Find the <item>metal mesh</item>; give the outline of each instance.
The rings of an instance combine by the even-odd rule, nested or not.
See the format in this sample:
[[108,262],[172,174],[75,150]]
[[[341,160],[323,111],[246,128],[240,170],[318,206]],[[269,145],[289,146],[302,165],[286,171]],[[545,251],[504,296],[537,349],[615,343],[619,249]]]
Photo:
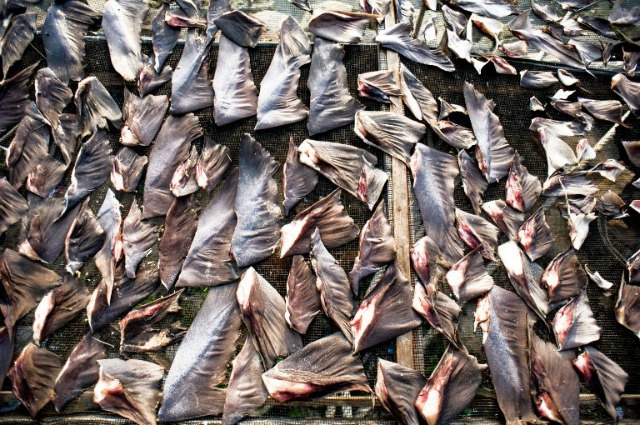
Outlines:
[[[517,87],[517,77],[496,75],[488,67],[481,78],[469,65],[457,61],[457,73],[452,74],[406,62],[407,67],[435,94],[453,103],[463,104],[461,89],[463,80],[473,82],[478,89],[497,102],[496,110],[504,126],[507,139],[518,150],[530,172],[544,179],[546,171],[544,151],[528,130],[532,114],[528,109],[529,98],[533,93]],[[302,402],[284,406],[269,404],[258,414],[264,418],[247,423],[274,424],[298,423],[304,418],[318,419],[314,423],[350,424],[395,423],[382,408],[371,409],[372,400],[338,394],[327,402]],[[579,254],[580,260],[616,284],[624,266],[610,253],[611,245],[625,258],[635,251],[640,230],[628,220],[592,222],[590,235]],[[640,372],[634,368],[640,349],[637,338],[615,322],[612,311],[615,297],[604,297],[599,289],[592,285],[588,290],[592,308],[603,332],[598,348],[620,364],[630,375],[627,394],[640,394]],[[291,134],[298,145],[307,135],[305,123],[254,133],[255,117],[223,128],[213,125],[212,108],[197,112],[206,135],[229,147],[236,167],[240,136],[249,131],[282,165],[286,155],[288,138]],[[90,40],[87,45],[86,70],[100,79],[118,103],[123,104],[123,81],[112,69],[106,44]],[[67,417],[56,416],[50,405],[41,412],[42,422],[61,423],[125,423],[120,419],[107,415],[91,403],[90,397],[86,395],[68,407]],[[446,347],[442,337],[426,325],[414,332],[416,368],[427,375],[432,371]],[[355,94],[357,74],[378,69],[383,65],[376,45],[346,46],[345,62],[351,94]],[[471,407],[464,412],[459,422],[494,423],[500,415],[487,378]],[[79,317],[49,338],[46,347],[65,358],[88,329],[85,317]],[[566,224],[553,200],[544,200],[547,208],[547,217],[557,241],[552,251],[538,262],[544,266],[556,254],[568,246]],[[257,266],[257,270],[284,295],[290,259],[279,260],[275,255]],[[481,361],[487,361],[481,348],[481,335],[472,333],[474,304],[467,304],[460,321],[461,338],[472,354]],[[348,126],[322,135],[319,139],[346,143],[367,149],[379,158],[379,165],[389,172],[390,160],[361,142]],[[578,74],[584,83],[580,95],[598,99],[614,98],[607,76],[592,77]],[[363,352],[362,358],[369,381],[373,385],[377,357],[395,361],[395,345],[390,342]],[[605,144],[600,157],[625,158],[619,140],[637,140],[640,136],[637,130],[618,127],[612,139]],[[183,310],[179,319],[188,326],[206,295],[206,289],[191,289],[185,291],[181,301]],[[269,66],[275,47],[264,45],[250,51],[254,80],[259,83]],[[349,214],[361,228],[371,215],[364,205],[345,193],[343,202]],[[321,315],[313,323],[303,341],[308,343],[336,330],[335,326]],[[349,271],[357,252],[357,240],[331,252],[342,267]],[[24,408],[4,404],[0,422],[9,423],[28,422]],[[322,177],[317,188],[298,206],[299,210],[328,194],[334,187]],[[31,325],[33,318],[30,314],[18,326],[16,354],[31,338]],[[113,346],[109,356],[118,356],[119,330],[115,325],[100,332],[100,338]],[[154,361],[168,368],[178,346],[173,345],[164,353],[131,356]],[[411,227],[413,241],[424,233],[416,202],[411,200]],[[582,409],[584,419],[597,421],[605,418],[603,410],[587,400]],[[43,46],[38,38],[28,50],[22,66],[42,59]],[[83,270],[83,279],[92,290],[99,282],[99,274],[90,261]],[[13,226],[0,240],[0,246],[16,248],[19,226]],[[593,146],[610,129],[610,125],[599,123],[587,138]],[[306,84],[309,68],[304,66],[298,93],[306,104],[310,103]],[[108,187],[107,183],[92,195],[91,206],[96,213]],[[458,184],[455,193],[456,206],[469,211],[471,207]],[[502,184],[492,186],[487,194],[486,200],[504,198],[504,188]],[[498,285],[510,287],[501,267],[490,267]],[[424,142],[454,154],[452,149],[430,134]],[[118,194],[125,215],[134,197],[130,194]],[[638,411],[631,401],[625,401],[627,417],[638,417]],[[201,209],[207,205],[210,197],[199,192],[197,199]],[[174,68],[183,48],[179,45],[169,61]],[[634,189],[626,188],[622,195],[627,202],[636,196]],[[118,149],[118,131],[110,131],[113,148]],[[210,60],[212,73],[215,68],[217,50],[214,46]],[[626,174],[617,184],[620,190],[631,179]],[[377,103],[363,101],[369,110],[380,109]],[[53,268],[59,273],[63,273],[64,265],[60,260]],[[534,93],[541,98],[554,92],[550,90]],[[518,69],[540,69],[532,65],[517,65]],[[142,180],[135,198],[142,201]],[[157,251],[145,260],[154,263],[157,259]],[[168,84],[159,91],[170,95]],[[149,149],[137,148],[138,153],[148,154]],[[281,186],[281,168],[275,176]],[[68,187],[68,174],[60,189]],[[5,137],[1,145],[6,146],[11,137]],[[148,54],[151,47],[147,42],[143,47]],[[159,290],[152,298],[163,295]],[[607,182],[602,188],[613,186]]]
[[[545,181],[547,168],[545,153],[540,143],[528,129],[534,114],[529,111],[529,99],[533,94],[546,104],[547,96],[552,96],[559,86],[546,90],[531,91],[519,87],[517,77],[496,74],[487,68],[480,77],[471,66],[463,66],[458,60],[456,73],[448,74],[433,68],[426,68],[404,60],[405,65],[415,74],[436,97],[441,97],[449,102],[463,105],[462,84],[467,80],[497,104],[495,111],[501,120],[507,141],[519,152],[528,171]],[[611,250],[611,245],[626,259],[640,247],[638,240],[640,230],[637,219],[633,216],[623,220],[609,220],[601,218],[592,223],[589,235],[578,254],[581,264],[588,264],[591,270],[600,272],[604,278],[618,284],[624,267]],[[613,288],[613,296],[605,297],[601,289],[591,283],[588,289],[590,304],[598,323],[602,328],[602,336],[596,347],[619,364],[629,375],[626,394],[637,394],[640,390],[640,372],[635,366],[640,354],[640,346],[637,337],[616,322],[613,312],[615,303],[617,286]],[[626,158],[620,140],[638,140],[640,133],[637,117],[629,116],[627,123],[629,128],[617,126],[613,135],[607,135],[613,124],[598,121],[591,132],[585,136],[593,147],[601,141],[602,150],[598,152],[597,160],[619,157],[632,172],[625,172],[615,184],[601,178],[593,179],[601,189],[597,196],[610,189],[619,193],[627,203],[639,196],[629,183],[637,169]],[[544,268],[555,256],[570,246],[566,220],[560,214],[559,208],[564,202],[563,198],[541,198],[531,212],[544,204],[547,222],[552,228],[555,242],[549,253],[537,261]],[[414,354],[419,363],[416,367],[428,375],[435,367],[446,347],[442,337],[426,325],[414,332]],[[473,332],[475,302],[464,305],[460,320],[459,333],[464,344],[480,362],[487,362],[482,348],[482,334]],[[598,73],[595,77],[575,72],[583,84],[577,89],[580,96],[596,99],[616,99],[615,94],[610,89],[610,76]],[[492,393],[490,379],[485,379],[479,393],[468,411],[469,416],[496,417],[500,410]],[[419,209],[416,203],[411,203],[412,243],[424,235]],[[504,269],[491,263],[487,268],[498,286],[512,289]],[[581,411],[583,419],[604,420],[608,417],[602,408],[587,405]],[[459,183],[454,194],[456,206],[470,212],[474,212]],[[504,181],[489,187],[484,200],[504,199]],[[639,412],[635,403],[630,400],[621,402],[627,416],[637,418]],[[443,151],[456,154],[455,150],[437,138],[431,137],[427,143]],[[527,64],[515,63],[516,69],[547,70],[551,68]],[[550,118],[561,119],[568,118],[550,110]],[[446,283],[441,282],[441,289],[450,294]],[[468,120],[459,122],[469,126]],[[503,234],[501,241],[507,241]]]

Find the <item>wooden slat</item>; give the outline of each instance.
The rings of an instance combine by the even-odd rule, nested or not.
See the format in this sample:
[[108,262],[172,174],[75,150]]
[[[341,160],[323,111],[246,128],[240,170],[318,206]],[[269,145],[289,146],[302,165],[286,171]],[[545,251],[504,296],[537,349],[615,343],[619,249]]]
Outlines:
[[[406,164],[397,158],[392,158],[392,173],[393,195],[392,203],[394,236],[396,244],[398,266],[405,276],[410,277],[410,253],[409,198],[407,171]],[[413,348],[413,335],[411,331],[397,338],[396,342],[397,362],[408,367],[415,367]],[[390,50],[386,50],[387,68],[396,72],[396,78],[399,78],[399,68],[400,62],[398,54]],[[385,18],[385,24],[387,28],[395,24],[396,20],[395,2],[391,2],[389,12]],[[390,110],[400,114],[404,113],[400,98],[391,103]]]

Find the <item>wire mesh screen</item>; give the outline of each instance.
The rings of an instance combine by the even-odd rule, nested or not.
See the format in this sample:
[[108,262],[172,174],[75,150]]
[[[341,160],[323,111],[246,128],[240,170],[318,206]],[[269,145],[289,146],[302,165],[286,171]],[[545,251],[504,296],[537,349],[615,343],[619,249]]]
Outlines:
[[[298,146],[308,135],[305,121],[284,127],[255,132],[256,117],[250,118],[220,128],[214,125],[212,107],[196,112],[206,136],[229,148],[233,163],[231,169],[238,166],[238,155],[241,136],[248,132],[281,164],[275,176],[279,189],[279,200],[282,204],[282,169],[287,153],[290,136]],[[268,404],[257,415],[264,418],[274,418],[264,423],[275,423],[275,417],[287,424],[286,418],[344,418],[358,417],[357,423],[365,423],[368,419],[380,417],[389,418],[388,414],[379,407],[373,408],[373,399],[369,397],[355,406],[348,405],[350,394],[342,394],[338,399],[344,400],[336,405],[325,405],[312,402],[305,402],[283,405]],[[121,78],[112,68],[106,43],[90,40],[87,44],[86,75],[96,75],[121,107],[123,100],[124,86]],[[345,58],[350,92],[356,96],[358,74],[378,69],[379,49],[373,45],[345,46]],[[46,347],[63,358],[67,357],[89,328],[84,314],[54,334],[47,340]],[[277,253],[255,266],[256,270],[284,296],[286,292],[286,282],[292,258],[279,259]],[[385,168],[383,154],[362,142],[354,133],[350,125],[318,136],[316,139],[349,144],[366,149],[378,158],[378,167]],[[373,388],[378,358],[395,361],[395,344],[391,341],[364,352],[362,358],[367,376]],[[207,288],[188,288],[181,298],[182,311],[179,318],[183,326],[188,327],[206,296]],[[262,45],[250,50],[253,77],[258,87],[269,66],[275,50],[275,45]],[[73,420],[83,422],[77,414],[90,412],[90,423],[99,423],[99,418],[108,417],[93,404],[88,394],[69,405],[66,411],[73,414]],[[347,212],[361,229],[372,214],[367,206],[343,191],[342,201]],[[305,344],[338,331],[337,327],[323,315],[318,315],[303,338]],[[336,187],[321,177],[316,189],[307,196],[284,221],[290,221],[293,215],[331,193]],[[350,271],[358,250],[358,239],[330,251],[344,269]],[[156,362],[168,370],[177,348],[176,343],[162,351],[146,354],[133,354],[129,357]],[[100,339],[109,344],[108,355],[116,358],[119,354],[120,331],[116,321],[99,334]],[[19,353],[24,345],[31,340],[33,316],[32,313],[20,322],[15,353]],[[125,218],[134,197],[141,206],[144,175],[135,194],[118,193],[117,197],[123,206],[122,214]],[[82,271],[82,278],[92,291],[100,281],[100,273],[90,260]],[[26,411],[14,404],[4,406],[8,411],[5,417],[0,417],[0,421],[14,422],[20,418],[27,420]],[[92,194],[90,204],[95,214],[100,207],[111,183],[106,183]],[[41,59],[42,45],[35,41],[24,56],[23,67]],[[18,226],[14,227],[0,239],[1,246],[13,248],[17,247],[19,235]],[[302,68],[298,94],[308,106],[310,93],[306,88],[309,66]],[[197,209],[203,210],[215,194],[215,190],[210,195],[200,190],[196,195]],[[57,423],[64,422],[49,405],[40,415]],[[119,131],[111,129],[110,136],[114,153],[119,147]],[[212,75],[217,61],[217,46],[213,46],[209,60]],[[183,47],[178,45],[169,62],[175,68]],[[157,266],[158,253],[156,248],[144,261]],[[52,268],[61,275],[64,271],[65,261],[61,259]],[[362,99],[368,110],[381,109],[378,103]],[[166,295],[165,290],[161,288],[144,302]],[[170,95],[170,84],[166,84],[156,93]],[[148,154],[152,148],[136,147],[137,154]],[[70,182],[68,174],[60,187],[61,195]],[[159,227],[163,221],[161,217],[150,220]],[[10,135],[1,143],[5,146],[12,140]],[[145,53],[150,53],[151,45],[145,44]],[[241,348],[244,338],[239,338],[237,350]],[[366,288],[365,283],[359,298],[363,298]],[[176,318],[165,318],[168,325]],[[196,145],[201,148],[202,140],[197,140]],[[4,390],[10,389],[7,381]]]
[[[495,74],[488,66],[480,77],[471,66],[458,61],[456,73],[450,74],[408,62],[404,63],[435,95],[453,103],[464,104],[461,91],[463,81],[469,81],[497,103],[496,111],[504,127],[507,140],[517,149],[529,171],[542,179],[546,177],[546,159],[541,146],[528,129],[533,114],[528,110],[529,98],[534,94],[542,100],[553,93],[553,89],[534,93],[520,88],[515,77]],[[267,404],[250,423],[269,424],[294,424],[303,419],[313,419],[315,423],[348,424],[391,424],[396,422],[380,407],[373,407],[373,398],[358,399],[349,395],[339,394],[328,402],[300,402],[289,405]],[[582,263],[599,272],[607,279],[617,283],[623,270],[620,258],[627,257],[637,249],[640,230],[630,219],[618,220],[599,219],[591,225],[590,235],[578,254]],[[640,344],[635,336],[615,322],[613,312],[615,296],[606,296],[592,284],[588,289],[591,306],[603,332],[597,347],[619,364],[630,374],[627,394],[640,394],[640,372],[634,365],[640,355]],[[212,107],[197,113],[206,135],[229,148],[235,167],[238,163],[238,148],[242,134],[249,132],[283,165],[290,135],[298,145],[307,135],[305,122],[266,131],[254,132],[255,117],[219,129],[213,124]],[[100,79],[120,106],[123,100],[123,80],[113,71],[106,45],[101,41],[89,41],[87,45],[86,71]],[[57,415],[50,405],[41,412],[41,421],[48,423],[125,423],[120,419],[106,414],[93,405],[89,393],[68,406],[66,416]],[[591,145],[601,144],[600,158],[625,158],[619,140],[639,140],[637,118],[631,117],[636,130],[619,126],[611,133],[611,126],[600,122],[587,137]],[[416,369],[428,375],[435,367],[446,347],[443,338],[426,325],[413,332]],[[379,48],[373,45],[345,46],[345,61],[351,94],[355,95],[357,74],[381,69]],[[488,376],[473,404],[460,417],[459,422],[494,423],[500,416]],[[65,359],[88,329],[85,317],[79,317],[49,338],[45,346]],[[544,266],[557,254],[569,246],[565,221],[554,198],[542,198],[556,241],[552,250],[538,262]],[[273,256],[255,267],[283,296],[291,260]],[[462,340],[472,354],[485,363],[481,333],[473,333],[473,302],[463,308],[459,329]],[[583,80],[578,94],[594,99],[613,99],[609,75],[576,74]],[[347,126],[322,135],[317,139],[351,144],[366,149],[378,157],[379,166],[389,172],[390,160],[355,137],[351,127]],[[364,352],[361,357],[371,386],[374,382],[377,358],[396,361],[395,342],[391,341]],[[206,295],[206,289],[187,289],[182,298],[180,320],[185,327],[190,324]],[[261,45],[250,51],[254,80],[259,84],[270,63],[276,46]],[[30,422],[26,412],[14,399],[0,404],[0,423]],[[344,192],[342,200],[348,213],[361,228],[372,213],[361,203]],[[329,320],[319,314],[304,338],[306,344],[338,330]],[[358,248],[357,240],[330,251],[345,270],[350,270]],[[331,192],[335,188],[322,177],[317,187],[295,210],[299,211]],[[174,345],[161,352],[130,357],[151,360],[168,369],[178,345]],[[111,345],[108,355],[117,357],[120,336],[117,323],[100,332],[100,338]],[[16,353],[30,340],[33,315],[28,315],[18,326]],[[639,195],[629,184],[633,173],[625,173],[615,185],[626,202]],[[417,204],[411,199],[412,243],[424,233]],[[605,412],[594,403],[586,403],[582,411],[584,420],[606,420]],[[91,290],[98,284],[100,276],[92,261],[83,268],[83,279]],[[42,46],[38,37],[27,51],[22,67],[42,59]],[[20,226],[14,226],[0,238],[0,246],[16,248]],[[136,194],[118,194],[125,216],[134,198],[141,202],[143,178]],[[490,271],[499,286],[510,287],[508,280],[502,268],[491,264]],[[90,205],[97,213],[108,187],[107,183],[92,194]],[[298,94],[309,105],[309,95],[306,85],[309,67],[303,67]],[[430,132],[423,142],[447,152],[456,153]],[[456,206],[470,212],[471,207],[458,183],[455,194]],[[623,402],[626,417],[638,419],[640,411],[630,398]],[[504,183],[489,188],[486,200],[504,198]],[[200,209],[205,208],[211,197],[200,192],[196,197]],[[179,45],[169,61],[174,69],[182,49]],[[114,151],[118,148],[118,132],[111,130],[110,135]],[[217,60],[217,48],[213,47],[210,59],[212,74]],[[603,191],[614,187],[612,183],[598,179]],[[367,110],[377,110],[380,105],[364,100]],[[64,269],[64,262],[58,261],[53,268],[60,274]],[[158,256],[155,250],[145,261],[155,264]],[[360,300],[369,283],[376,281],[372,276],[362,286]],[[282,167],[276,174],[281,196]],[[520,64],[517,69],[541,69],[537,66]],[[59,190],[63,190],[70,184],[68,174]],[[159,94],[170,94],[168,85],[159,90]],[[139,154],[148,154],[150,149],[136,148]],[[160,289],[149,300],[165,294]],[[10,140],[9,134],[1,143],[5,147]],[[154,223],[160,225],[163,220],[155,218]],[[462,117],[460,124],[469,125]],[[625,165],[637,172],[627,161]],[[143,47],[149,53],[149,43]]]
[[[528,171],[545,181],[547,171],[546,155],[539,141],[529,129],[532,117],[547,115],[529,111],[529,98],[535,95],[545,104],[560,86],[555,86],[546,90],[533,90],[520,88],[517,77],[497,74],[487,66],[481,76],[471,67],[456,63],[457,71],[451,74],[405,61],[405,65],[438,97],[455,104],[464,105],[462,91],[463,81],[469,81],[489,99],[494,99],[497,105],[495,110],[504,128],[506,140],[519,152]],[[624,260],[640,248],[638,219],[632,216],[621,220],[611,220],[601,217],[591,224],[589,235],[581,249],[577,253],[582,265],[588,265],[591,270],[600,272],[605,278],[617,284],[625,267]],[[636,336],[616,322],[613,311],[617,293],[607,296],[591,282],[587,289],[590,304],[602,332],[601,339],[595,346],[622,366],[630,375],[626,394],[637,394],[640,390],[640,372],[636,366],[640,353],[640,345]],[[620,140],[638,140],[640,133],[637,117],[630,116],[627,122],[630,127],[624,127],[598,121],[589,135],[567,140],[575,146],[578,139],[587,138],[590,145],[600,147],[595,162],[610,158],[620,159],[629,170],[614,183],[602,178],[593,178],[601,191],[594,196],[599,197],[607,190],[615,190],[627,203],[639,196],[638,190],[629,184],[637,170],[627,159]],[[570,247],[566,218],[562,218],[560,208],[565,202],[564,198],[546,198],[542,196],[529,214],[544,204],[546,219],[552,229],[555,241],[551,250],[536,262],[544,267],[558,254]],[[434,369],[446,347],[444,338],[425,324],[421,329],[414,331],[414,355],[418,362],[416,368],[428,374]],[[482,332],[473,330],[475,302],[465,304],[460,318],[459,331],[462,342],[480,362],[487,362],[482,348]],[[611,74],[599,74],[595,76],[574,72],[581,82],[577,89],[579,96],[601,100],[617,98],[610,88]],[[499,408],[492,392],[490,379],[485,379],[474,402],[466,412],[469,417],[483,417],[494,418],[499,416]],[[416,203],[411,204],[412,243],[424,235],[419,209]],[[583,420],[608,420],[605,411],[594,404],[584,403],[581,412]],[[486,267],[498,285],[513,290],[504,269],[493,263]],[[458,181],[454,194],[456,206],[468,212],[474,212]],[[485,196],[485,201],[505,198],[505,186],[503,181],[490,186]],[[438,149],[456,155],[455,150],[434,136],[425,142]],[[632,398],[624,402],[626,416],[637,419],[640,411]],[[517,70],[555,70],[552,68],[514,62]],[[568,118],[548,108],[550,118],[564,120]],[[441,282],[441,289],[451,295],[445,283]],[[459,122],[469,128],[469,122],[463,117]],[[502,235],[501,243],[508,240]]]

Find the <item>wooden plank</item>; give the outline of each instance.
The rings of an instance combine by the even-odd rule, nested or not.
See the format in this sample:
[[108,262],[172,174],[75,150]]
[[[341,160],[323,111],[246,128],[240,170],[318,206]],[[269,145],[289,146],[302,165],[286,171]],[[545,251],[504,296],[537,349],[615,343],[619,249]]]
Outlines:
[[[410,246],[409,205],[409,195],[407,169],[406,164],[397,158],[392,158],[393,210],[393,225],[397,254],[397,262],[400,269],[408,278],[411,274],[410,261]],[[397,363],[414,368],[415,366],[413,347],[413,333],[409,332],[397,338],[396,343]],[[397,53],[386,49],[387,69],[393,70],[396,74],[396,79],[399,79],[399,69],[400,61]],[[385,18],[385,28],[395,25],[396,19],[395,2],[391,2],[389,12]],[[400,114],[404,114],[402,102],[398,98],[391,102],[390,110]]]

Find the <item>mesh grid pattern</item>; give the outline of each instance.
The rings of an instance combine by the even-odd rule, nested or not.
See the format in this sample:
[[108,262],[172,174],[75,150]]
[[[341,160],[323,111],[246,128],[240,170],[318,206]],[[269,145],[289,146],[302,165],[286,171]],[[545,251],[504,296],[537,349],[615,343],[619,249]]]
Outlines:
[[[528,109],[529,97],[533,94],[517,87],[517,77],[497,75],[487,68],[481,78],[470,66],[457,61],[458,72],[452,74],[406,62],[407,67],[435,94],[453,103],[464,104],[461,89],[463,80],[469,81],[497,103],[497,112],[505,129],[507,140],[518,150],[530,172],[544,179],[546,171],[544,151],[528,130],[532,114]],[[372,403],[353,403],[363,407],[348,407],[349,395],[340,404],[347,403],[346,407],[329,406],[313,402],[295,403],[290,406],[269,405],[259,413],[264,418],[246,421],[258,424],[294,424],[305,418],[317,419],[314,423],[351,424],[388,424],[395,423],[383,409],[370,407]],[[592,223],[590,235],[579,254],[581,262],[617,284],[624,265],[614,259],[602,235],[625,257],[636,251],[640,230],[628,219],[611,221],[602,220]],[[615,297],[604,297],[598,288],[591,284],[588,290],[592,308],[603,332],[598,348],[620,364],[630,375],[627,394],[640,394],[640,371],[633,367],[640,356],[640,346],[636,337],[616,323],[612,313]],[[255,117],[221,128],[213,125],[212,108],[197,112],[206,135],[230,148],[234,166],[237,166],[237,153],[241,135],[249,131],[283,165],[289,136],[298,144],[307,136],[305,123],[254,133]],[[98,77],[121,106],[123,98],[122,80],[111,68],[108,50],[103,42],[91,41],[87,43],[86,72]],[[50,405],[41,412],[42,423],[72,423],[113,424],[126,422],[101,412],[85,396],[68,408],[73,414],[67,417],[56,416]],[[425,325],[414,332],[414,351],[418,370],[427,374],[435,367],[446,347],[441,336]],[[357,74],[382,68],[379,49],[374,45],[346,46],[345,62],[351,94],[355,94]],[[488,378],[471,406],[458,423],[494,423],[500,416]],[[88,329],[85,317],[79,317],[49,338],[46,347],[65,358]],[[547,217],[557,241],[550,253],[538,261],[543,266],[568,245],[565,228],[566,224],[553,200],[542,200],[547,208]],[[290,259],[279,260],[275,254],[255,268],[284,295]],[[461,338],[472,354],[482,362],[486,360],[481,348],[481,335],[472,333],[473,313],[475,305],[465,305],[460,322]],[[390,160],[361,142],[354,134],[350,125],[316,137],[320,140],[348,143],[366,149],[378,157],[380,166],[389,172]],[[580,95],[598,99],[611,99],[616,96],[609,90],[609,76],[599,75],[595,78],[576,73],[583,81],[585,89]],[[363,352],[362,358],[369,381],[373,386],[377,357],[396,360],[393,341]],[[600,157],[625,158],[619,140],[637,140],[640,136],[637,129],[618,127],[614,138],[605,145]],[[181,299],[183,310],[180,319],[186,325],[190,324],[206,294],[206,289],[186,290]],[[259,83],[269,66],[275,47],[264,45],[250,51],[254,80]],[[343,193],[343,202],[348,213],[361,228],[370,216],[368,209],[349,195]],[[303,341],[307,343],[337,330],[332,323],[320,315],[313,323]],[[358,249],[357,240],[331,252],[342,267],[349,272]],[[332,191],[334,187],[322,177],[317,188],[297,207],[299,211]],[[21,321],[18,330],[16,353],[30,340],[33,316],[29,315]],[[417,204],[413,198],[410,203],[412,242],[424,234]],[[114,346],[108,354],[113,357],[118,356],[119,331],[116,325],[102,331],[99,338]],[[168,368],[177,346],[173,345],[164,353],[131,356],[153,361]],[[83,270],[83,279],[92,290],[98,283],[99,274],[90,260]],[[582,410],[584,419],[597,421],[604,418],[603,411],[593,403],[585,403]],[[30,423],[21,407],[9,414],[0,416],[0,423]],[[42,45],[38,38],[27,51],[23,66],[41,59]],[[0,245],[8,248],[17,246],[18,226],[14,226],[0,238]],[[134,196],[142,201],[142,179],[137,194],[118,194],[125,217]],[[309,94],[306,88],[309,67],[303,67],[298,94],[309,104]],[[599,122],[588,138],[593,146],[611,127]],[[107,183],[91,196],[91,207],[96,213],[108,188]],[[498,285],[509,287],[508,279],[501,267],[489,266]],[[455,193],[456,206],[471,212],[471,207],[458,184]],[[430,132],[424,142],[444,151],[456,153]],[[486,200],[504,198],[504,184],[491,186]],[[626,401],[626,416],[637,417],[640,410],[630,401]],[[197,198],[200,208],[206,207],[210,198],[199,191]],[[169,61],[175,67],[182,50],[179,45]],[[627,187],[621,195],[627,202],[637,195]],[[113,148],[118,149],[118,131],[110,131]],[[217,50],[214,46],[210,59],[212,74],[215,67]],[[617,186],[620,190],[631,179],[623,175]],[[369,110],[380,109],[377,103],[363,101]],[[275,175],[281,193],[282,167]],[[59,273],[63,273],[64,265],[60,260],[53,268]],[[553,94],[553,90],[534,93],[540,98]],[[361,299],[368,285],[374,278],[369,278],[362,286]],[[157,262],[157,251],[144,261]],[[149,149],[137,148],[138,153],[148,154]],[[67,187],[69,180],[68,172],[61,190]],[[168,84],[159,93],[170,94]],[[189,421],[193,423],[219,423],[214,421]],[[1,143],[5,147],[10,140],[8,135]],[[150,298],[163,295],[162,289]],[[147,42],[144,47],[149,54],[150,46]],[[602,188],[613,188],[607,182]],[[525,65],[517,65],[519,71]]]

